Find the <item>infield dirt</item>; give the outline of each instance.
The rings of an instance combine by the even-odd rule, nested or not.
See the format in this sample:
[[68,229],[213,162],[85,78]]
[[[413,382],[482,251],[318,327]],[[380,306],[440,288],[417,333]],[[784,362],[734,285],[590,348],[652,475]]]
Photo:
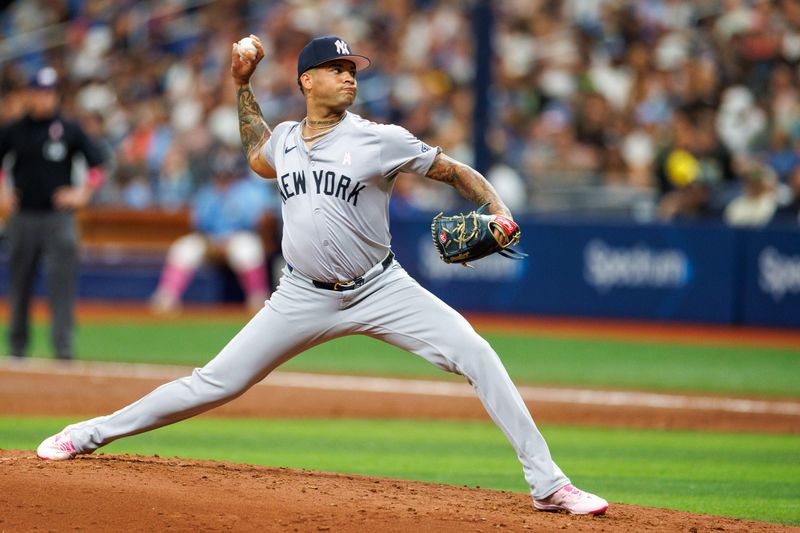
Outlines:
[[[98,454],[69,461],[48,463],[37,459],[32,450],[0,450],[0,531],[187,531],[410,532],[568,531],[645,532],[800,532],[800,528],[616,503],[601,517],[580,517],[533,511],[528,495],[482,489],[279,468],[169,458]],[[287,387],[258,387],[212,413],[221,416],[290,417],[375,417],[488,419],[477,399],[412,397],[403,395],[345,391],[297,391]],[[0,415],[90,416],[115,410],[161,384],[164,380],[33,372],[0,364]],[[575,405],[543,402],[531,406],[537,421],[576,424],[788,432],[800,432],[798,417],[789,415]],[[780,343],[792,343],[795,335],[778,336]],[[742,343],[742,332],[736,332],[729,341]],[[623,336],[622,329],[611,328],[606,334]]]
[[[410,532],[566,531],[753,532],[800,531],[791,527],[613,503],[605,516],[593,518],[534,512],[528,495],[496,491],[348,475],[193,460],[99,454],[51,464],[37,459],[32,450],[0,450],[0,531],[67,530],[122,531],[265,531]],[[478,400],[361,392],[293,390],[289,387],[256,386],[242,397],[208,414],[221,416],[290,417],[375,417],[488,419]],[[159,385],[164,380],[102,377],[24,371],[24,365],[0,365],[0,415],[94,415],[115,410]],[[744,427],[752,431],[797,431],[797,416],[793,416],[614,407],[607,408],[547,403],[535,406],[537,419],[565,423],[603,422],[621,426],[701,428],[704,424],[719,427]]]
[[529,497],[524,494],[387,479],[205,461],[132,456],[85,456],[72,461],[48,463],[36,459],[30,451],[0,451],[0,507],[6,511],[0,517],[0,531],[65,530],[120,531],[168,531],[409,532],[565,531],[706,532],[780,532],[800,530],[777,525],[613,503],[605,516],[593,517],[536,512],[532,510]]

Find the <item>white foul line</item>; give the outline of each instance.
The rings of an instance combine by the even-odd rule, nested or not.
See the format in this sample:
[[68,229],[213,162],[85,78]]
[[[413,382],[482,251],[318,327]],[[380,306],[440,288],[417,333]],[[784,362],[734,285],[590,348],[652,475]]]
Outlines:
[[[693,396],[672,394],[624,391],[608,391],[568,388],[519,386],[518,390],[525,401],[606,406],[618,406],[663,409],[677,409],[800,416],[800,402]],[[308,389],[451,397],[475,398],[475,393],[470,385],[460,382],[304,373],[276,371],[256,386],[300,388]],[[33,359],[18,362],[8,360],[0,361],[0,372],[69,375],[108,378],[129,378],[171,380],[191,374],[192,368],[178,366],[77,361],[65,363]]]

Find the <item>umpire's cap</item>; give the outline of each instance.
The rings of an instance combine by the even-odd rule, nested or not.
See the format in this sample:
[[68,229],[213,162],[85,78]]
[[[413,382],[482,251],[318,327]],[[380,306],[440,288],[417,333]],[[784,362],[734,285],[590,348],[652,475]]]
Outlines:
[[353,54],[349,44],[342,38],[335,36],[325,36],[315,38],[308,43],[302,50],[298,58],[297,72],[298,78],[305,72],[326,62],[338,59],[342,59],[354,62],[357,72],[366,68],[370,65],[370,60],[366,57],[361,55]]

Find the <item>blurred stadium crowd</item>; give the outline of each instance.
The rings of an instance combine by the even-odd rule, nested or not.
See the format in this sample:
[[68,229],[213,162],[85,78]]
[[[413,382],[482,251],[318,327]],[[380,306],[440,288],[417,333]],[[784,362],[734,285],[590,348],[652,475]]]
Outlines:
[[[732,224],[758,225],[782,219],[797,226],[800,207],[800,0],[499,0],[494,2],[494,78],[490,98],[491,125],[486,133],[493,163],[486,173],[514,210],[618,213],[641,218],[723,219]],[[297,0],[281,2],[258,0],[172,0],[145,2],[126,0],[27,0],[7,3],[0,16],[4,40],[0,45],[2,96],[0,122],[20,114],[26,80],[40,65],[54,65],[61,74],[64,104],[113,154],[112,173],[97,202],[140,208],[159,206],[169,210],[186,205],[194,192],[212,177],[214,156],[240,149],[236,103],[228,72],[231,43],[251,32],[260,36],[268,51],[253,84],[269,124],[303,118],[304,104],[296,83],[296,55],[311,36],[330,33],[346,37],[357,52],[371,57],[374,65],[359,76],[359,102],[353,111],[378,122],[396,122],[465,163],[474,161],[472,138],[474,47],[470,2],[439,0]],[[398,179],[392,206],[394,212],[449,209],[458,201],[449,189],[425,179]]]

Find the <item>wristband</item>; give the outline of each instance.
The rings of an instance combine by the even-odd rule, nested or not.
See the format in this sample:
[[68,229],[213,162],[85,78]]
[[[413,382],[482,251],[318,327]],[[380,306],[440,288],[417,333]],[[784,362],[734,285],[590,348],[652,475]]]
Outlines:
[[514,221],[507,217],[500,215],[496,215],[493,221],[497,224],[502,227],[502,228],[508,237],[519,227]]

